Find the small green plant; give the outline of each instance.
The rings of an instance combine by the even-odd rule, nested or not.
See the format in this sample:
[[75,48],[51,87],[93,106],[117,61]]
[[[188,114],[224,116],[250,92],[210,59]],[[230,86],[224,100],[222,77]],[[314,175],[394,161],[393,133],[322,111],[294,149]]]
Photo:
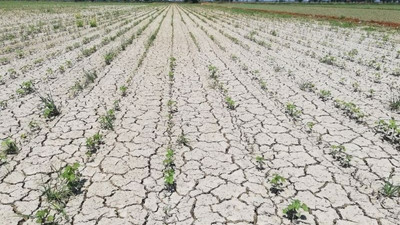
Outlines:
[[382,77],[380,73],[375,73],[374,76],[374,83],[381,83]]
[[393,167],[388,177],[385,182],[384,186],[382,188],[381,192],[385,197],[389,197],[390,198],[395,197],[400,195],[400,185],[395,185],[392,180],[392,178],[394,174],[394,169]]
[[353,90],[355,92],[360,92],[361,91],[359,83],[356,82],[352,84]]
[[92,46],[94,47],[83,49],[81,51],[83,56],[88,57],[97,51],[97,47],[96,46]]
[[166,187],[167,190],[171,192],[172,192],[176,189],[176,185],[174,176],[175,174],[175,170],[173,168],[169,168],[164,171],[164,179]]
[[166,156],[163,162],[166,167],[173,167],[174,165],[174,151],[170,148],[168,148],[167,151]]
[[270,179],[270,184],[273,186],[270,189],[272,193],[277,194],[278,194],[283,191],[283,186],[286,181],[286,179],[278,174],[274,174],[271,180]]
[[78,81],[75,81],[74,85],[70,88],[71,95],[75,97],[79,92],[83,90],[83,86],[81,85],[80,81],[76,80]]
[[352,158],[352,156],[346,153],[346,148],[342,145],[332,145],[331,148],[331,153],[330,153],[334,159],[338,161],[342,167],[346,167],[344,168],[350,167],[350,163]]
[[326,101],[331,99],[332,98],[331,96],[331,92],[328,90],[320,90],[319,94],[319,98],[320,97],[322,101]]
[[367,98],[372,98],[374,96],[375,90],[373,89],[369,89],[366,95],[367,95]]
[[210,77],[214,79],[218,78],[217,77],[217,71],[218,71],[217,67],[213,66],[214,65],[209,65],[208,68],[210,73]]
[[41,101],[44,106],[43,109],[43,116],[47,119],[51,119],[59,115],[60,113],[60,112],[54,102],[54,101],[50,95],[45,96],[47,97],[40,96]]
[[12,79],[18,78],[17,77],[18,75],[16,70],[12,68],[10,68],[7,73],[10,77]]
[[300,118],[300,116],[302,113],[303,112],[299,109],[297,109],[297,106],[292,103],[287,103],[286,108],[286,113],[293,118],[296,119]]
[[385,139],[397,145],[400,143],[400,127],[397,123],[397,121],[393,118],[388,121],[382,120],[382,119],[377,122],[377,126],[375,127],[375,131],[382,134],[384,139]]
[[80,165],[79,163],[75,163],[71,165],[67,165],[61,173],[60,176],[60,178],[64,180],[67,186],[71,192],[75,194],[78,193],[81,185],[81,175],[79,171],[78,170]]
[[19,60],[20,59],[24,58],[24,53],[21,49],[17,49],[19,50],[16,50],[16,56]]
[[10,59],[6,57],[1,57],[0,60],[0,65],[6,65],[10,63]]
[[183,133],[178,137],[177,142],[178,144],[187,146],[189,142],[189,140]]
[[268,90],[267,83],[265,81],[261,80],[259,82],[262,90],[267,91]]
[[76,21],[77,28],[78,27],[83,27],[84,25],[84,21],[80,19]]
[[256,160],[255,158],[257,164],[256,167],[258,170],[263,170],[264,168],[265,162],[265,158],[262,156],[256,156]]
[[23,96],[27,95],[34,92],[33,82],[31,81],[27,81],[23,82],[20,86],[20,88],[16,91],[18,95],[22,97]]
[[97,22],[96,18],[93,18],[89,21],[90,27],[97,27]]
[[336,58],[335,57],[330,55],[326,55],[326,56],[320,59],[320,62],[330,65],[334,65],[336,61]]
[[335,107],[340,109],[343,110],[346,115],[352,119],[354,119],[358,122],[362,122],[364,117],[366,116],[361,110],[361,109],[351,102],[347,102],[337,99],[334,102]]
[[238,58],[236,55],[232,54],[230,58],[232,58],[230,59],[235,62],[239,59]]
[[315,90],[315,85],[309,81],[306,81],[302,82],[299,86],[300,90],[310,92],[314,92]]
[[311,122],[307,122],[306,125],[306,131],[307,133],[311,133],[315,124],[314,122],[310,121]]
[[92,70],[88,71],[84,70],[85,80],[85,86],[87,86],[92,83],[94,83],[95,79],[99,76],[97,76],[97,72],[94,70]]
[[400,109],[400,96],[397,96],[393,95],[389,101],[389,106],[390,110],[395,111],[399,111]]
[[8,138],[3,141],[2,142],[1,147],[2,145],[2,150],[6,155],[11,154],[17,154],[18,152],[18,148],[16,144],[12,139]]
[[86,154],[89,156],[90,156],[94,153],[99,149],[101,144],[103,144],[102,138],[104,137],[100,134],[100,132],[95,133],[92,137],[86,138],[86,144],[87,150]]
[[38,122],[37,122],[33,120],[31,120],[28,125],[29,128],[31,132],[35,132],[39,130],[40,130],[40,126],[39,126]]
[[0,102],[0,109],[2,110],[6,109],[8,104],[7,100],[3,100],[1,101]]
[[65,67],[62,65],[60,65],[58,69],[60,72],[60,73],[64,74],[62,73],[65,73]]
[[174,72],[173,71],[169,71],[168,75],[170,80],[173,80],[174,76]]
[[46,225],[53,225],[57,224],[56,222],[55,215],[51,215],[50,210],[48,209],[44,209],[42,210],[38,210],[35,214],[34,218],[36,223]]
[[111,63],[117,55],[116,51],[112,50],[108,52],[107,52],[104,57],[106,65],[110,65]]
[[115,111],[120,111],[121,110],[120,105],[120,101],[119,100],[115,100],[113,103],[113,107]]
[[352,60],[357,54],[358,56],[358,50],[357,49],[354,49],[350,50],[347,54]]
[[231,97],[227,96],[225,99],[225,101],[227,104],[227,108],[233,110],[237,108],[238,107],[235,102]]
[[65,62],[66,66],[69,68],[73,67],[72,66],[72,62],[68,60],[68,61]]
[[176,65],[176,58],[172,57],[170,57],[170,69],[173,71]]
[[113,123],[114,120],[116,119],[114,109],[111,109],[107,111],[105,115],[101,116],[100,115],[99,121],[102,129],[113,130],[114,130]]
[[277,36],[278,34],[276,30],[273,30],[269,33],[273,36]]
[[294,199],[291,204],[286,207],[288,208],[283,209],[283,212],[289,220],[294,221],[299,219],[303,219],[302,216],[302,211],[307,212],[309,212],[309,209],[307,205],[303,203],[300,200]]
[[127,94],[127,90],[128,88],[127,87],[123,85],[123,87],[122,85],[119,89],[121,92],[121,94],[124,98]]

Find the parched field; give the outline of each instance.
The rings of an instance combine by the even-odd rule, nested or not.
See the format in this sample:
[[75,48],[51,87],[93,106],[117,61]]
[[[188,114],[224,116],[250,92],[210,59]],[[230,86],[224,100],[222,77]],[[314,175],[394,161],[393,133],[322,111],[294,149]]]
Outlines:
[[342,28],[325,23],[285,18],[268,18],[234,13],[208,7],[179,4],[84,4],[81,8],[65,3],[45,3],[49,6],[15,8],[8,6],[0,7],[0,139],[2,143],[0,157],[0,224],[148,224],[197,224],[342,224],[383,225],[400,224],[400,126],[400,86],[400,34],[393,29],[374,31],[364,27]]
[[400,4],[346,4],[342,3],[332,4],[300,4],[296,3],[292,4],[283,3],[255,4],[237,3],[239,4],[213,4],[217,6],[229,8],[249,10],[263,10],[271,12],[287,14],[289,15],[293,14],[328,17],[333,17],[343,19],[356,19],[362,21],[375,21],[385,23],[396,23],[398,28],[400,21]]

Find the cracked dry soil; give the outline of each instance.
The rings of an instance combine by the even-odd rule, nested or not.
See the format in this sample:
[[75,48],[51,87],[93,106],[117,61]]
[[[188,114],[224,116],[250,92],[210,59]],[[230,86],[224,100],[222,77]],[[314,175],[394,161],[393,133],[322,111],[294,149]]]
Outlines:
[[[374,128],[378,119],[400,119],[399,113],[388,107],[389,98],[399,92],[399,81],[396,72],[399,68],[400,34],[390,31],[367,31],[361,27],[349,28],[334,27],[323,22],[285,18],[266,18],[195,6],[173,5],[122,5],[95,7],[81,13],[84,18],[97,17],[97,27],[77,27],[74,11],[55,15],[50,13],[8,14],[12,20],[1,22],[3,34],[17,34],[21,21],[37,26],[36,21],[44,20],[40,30],[17,40],[1,39],[0,55],[11,60],[0,65],[1,74],[0,102],[8,102],[0,111],[0,140],[13,139],[19,148],[17,154],[9,154],[0,161],[0,224],[37,224],[37,211],[54,207],[43,189],[52,185],[59,175],[55,170],[78,161],[81,184],[79,192],[71,194],[63,201],[65,217],[60,217],[59,224],[200,224],[343,224],[381,225],[400,224],[400,194],[387,198],[381,190],[394,167],[392,182],[400,186],[400,162],[398,144],[385,140]],[[43,117],[40,97],[50,93],[62,114],[50,120]],[[282,212],[295,198],[308,205],[309,212],[301,211],[301,217],[292,221]],[[335,105],[335,99],[353,103],[366,115],[357,121]],[[347,156],[351,156],[350,166],[344,166],[332,154],[332,145],[345,147]],[[102,144],[89,156],[85,140],[99,131],[103,137]],[[112,129],[106,130],[100,125],[101,116],[112,108],[116,111]],[[33,81],[34,93],[19,96],[15,93],[23,81]],[[280,191],[274,191],[271,181],[276,173],[285,178]],[[293,103],[301,112],[296,118],[289,115],[286,103]],[[166,185],[167,169],[173,170],[173,186]],[[111,51],[116,53],[110,64],[106,63],[103,56]],[[96,72],[94,82],[87,82],[87,71]],[[323,100],[319,94],[321,90],[329,90],[331,96]],[[172,163],[165,163],[168,149],[173,152]],[[83,51],[94,47],[92,54],[84,55]],[[128,90],[122,96],[120,86],[125,86]],[[304,89],[304,82],[312,84],[312,88]],[[59,21],[63,21],[60,29],[53,26]],[[21,49],[26,54],[21,58],[17,50]],[[77,82],[81,84],[81,89],[74,89]],[[333,57],[327,64],[326,56]]]

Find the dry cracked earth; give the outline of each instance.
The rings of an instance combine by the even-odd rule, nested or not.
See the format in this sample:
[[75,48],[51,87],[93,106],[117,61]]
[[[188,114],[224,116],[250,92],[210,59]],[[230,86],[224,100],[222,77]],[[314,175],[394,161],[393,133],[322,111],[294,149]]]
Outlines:
[[[5,14],[0,17],[14,18],[1,21],[1,34],[0,139],[14,141],[17,152],[7,151],[10,145],[3,144],[3,157],[0,162],[0,224],[149,224],[262,224],[346,224],[379,225],[400,224],[400,199],[398,193],[388,198],[382,190],[386,182],[400,185],[400,163],[398,142],[389,139],[376,129],[378,119],[400,119],[399,113],[389,107],[390,98],[398,93],[400,35],[389,30],[384,32],[369,30],[362,27],[341,28],[322,22],[283,18],[273,18],[245,15],[207,8],[181,5],[118,5],[95,7],[81,11],[81,16],[69,11],[55,14],[43,12]],[[49,190],[58,190],[64,167],[77,162],[79,167],[75,174],[79,181],[74,190],[61,199],[50,198]],[[61,114],[46,119],[41,99],[49,93]],[[299,215],[287,215],[282,211],[296,199],[307,205],[309,210],[298,209]],[[102,135],[102,140],[91,152],[86,140],[98,132]],[[26,81],[32,81],[33,90],[16,94]],[[277,175],[284,177],[277,185],[270,181]],[[103,121],[108,110],[112,115],[107,126]],[[88,22],[94,17],[98,24],[91,28]],[[77,27],[77,20],[84,21],[83,27]],[[321,95],[321,89],[330,93]]]

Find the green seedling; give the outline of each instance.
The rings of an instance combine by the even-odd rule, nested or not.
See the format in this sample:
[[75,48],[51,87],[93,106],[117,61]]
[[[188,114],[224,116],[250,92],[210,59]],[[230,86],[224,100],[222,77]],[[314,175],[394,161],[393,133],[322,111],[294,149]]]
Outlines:
[[16,90],[18,91],[16,91],[18,95],[22,97],[34,92],[33,82],[31,81],[26,81],[21,84],[19,89]]
[[307,133],[311,133],[315,124],[316,123],[309,121],[311,122],[307,122],[306,125],[307,129],[306,130]]
[[79,171],[78,170],[80,166],[80,164],[79,163],[75,163],[71,165],[67,165],[62,172],[61,171],[60,177],[65,183],[71,192],[75,194],[78,193],[81,185],[81,175]]
[[60,65],[58,69],[60,72],[61,73],[63,74],[65,71],[65,67],[62,65]]
[[113,103],[113,107],[115,111],[120,111],[121,110],[120,105],[120,101],[119,100],[115,100]]
[[209,65],[208,68],[210,73],[210,77],[213,79],[216,79],[217,77],[217,73],[218,69],[214,66],[213,65]]
[[374,89],[369,89],[367,93],[367,97],[369,98],[373,98],[375,91]]
[[79,80],[75,81],[74,85],[70,88],[71,94],[71,95],[75,97],[75,95],[76,97],[78,93],[83,90],[83,86],[81,84]]
[[114,109],[111,109],[107,111],[105,115],[101,116],[99,121],[102,129],[113,130],[114,130],[113,123],[113,122],[116,118],[114,113]]
[[6,109],[8,104],[7,100],[3,100],[1,101],[0,102],[0,109],[2,110]]
[[53,185],[54,186],[48,185],[44,186],[43,194],[45,195],[48,202],[51,202],[57,204],[63,204],[64,201],[69,198],[72,194],[71,190],[62,182],[58,182]]
[[320,97],[322,101],[326,101],[332,99],[331,94],[332,93],[328,90],[320,90],[319,97]]
[[376,123],[379,124],[375,127],[375,131],[382,134],[384,139],[389,141],[397,145],[400,143],[400,127],[397,123],[397,121],[393,118],[388,121],[380,120]]
[[88,57],[97,51],[97,47],[96,46],[92,46],[94,47],[83,49],[81,51],[83,56]]
[[46,225],[55,225],[55,215],[51,215],[50,210],[48,209],[44,209],[42,210],[38,210],[35,215],[34,218],[36,223]]
[[355,92],[360,92],[361,90],[359,84],[359,83],[356,82],[352,84],[353,90]]
[[111,63],[117,55],[116,51],[112,50],[108,52],[107,52],[105,56],[104,57],[106,65],[110,65]]
[[16,70],[14,68],[10,68],[10,70],[9,68],[7,74],[9,75],[11,79],[13,79],[17,78],[18,75]]
[[20,138],[24,140],[27,139],[27,134],[26,133],[22,133],[20,136]]
[[2,146],[2,150],[6,155],[11,154],[17,154],[18,152],[18,148],[16,144],[12,139],[8,138],[4,140],[3,139],[1,146]]
[[304,81],[306,82],[302,82],[299,86],[299,87],[302,91],[313,92],[315,91],[315,85],[312,83],[308,81]]
[[286,181],[286,179],[278,174],[274,174],[271,180],[270,179],[270,184],[272,185],[271,189],[270,189],[272,193],[277,194],[278,194],[283,191],[283,186]]
[[389,102],[389,106],[390,110],[395,111],[399,111],[400,109],[400,96],[392,96],[392,97]]
[[97,76],[97,72],[94,70],[90,70],[92,71],[84,71],[85,79],[85,86],[87,86],[91,83],[94,83],[95,79],[99,76]]
[[340,109],[343,110],[346,115],[352,119],[354,119],[358,122],[362,122],[364,117],[366,116],[361,110],[361,109],[351,102],[347,102],[337,99],[334,102],[335,107]]
[[90,156],[94,153],[99,149],[101,144],[103,144],[102,138],[104,137],[100,134],[100,132],[95,133],[92,137],[86,138],[86,146],[88,150],[86,153],[89,157]]
[[163,162],[166,167],[170,167],[173,168],[174,166],[174,161],[173,156],[174,158],[174,151],[172,149],[168,148],[167,151],[165,159]]
[[237,108],[237,104],[236,106],[234,99],[233,101],[232,98],[228,96],[225,98],[225,102],[227,103],[227,108],[233,110]]
[[97,23],[96,18],[93,18],[89,21],[90,27],[97,27]]
[[394,174],[394,169],[393,167],[389,175],[389,176],[385,182],[385,183],[381,191],[381,192],[385,197],[389,197],[390,198],[395,197],[400,195],[400,185],[395,185],[392,180],[392,178]]
[[69,68],[73,67],[72,66],[72,62],[68,60],[68,61],[65,62],[66,66]]
[[187,146],[189,142],[188,138],[182,133],[178,138],[177,141],[178,144]]
[[129,89],[125,86],[122,86],[118,89],[121,91],[121,95],[124,97],[125,97],[127,93],[127,89]]
[[286,113],[293,118],[296,119],[300,118],[300,116],[302,113],[303,112],[299,109],[297,109],[297,106],[292,103],[287,103],[286,108]]
[[83,27],[84,25],[84,24],[83,20],[79,19],[81,20],[77,20],[76,23],[77,27]]
[[176,188],[175,178],[174,177],[175,173],[174,169],[170,168],[169,168],[164,171],[164,179],[166,187],[166,188],[168,191],[173,192]]
[[299,200],[296,199],[292,201],[292,202],[287,208],[283,209],[283,212],[289,220],[294,221],[298,220],[299,219],[304,219],[304,216],[302,216],[302,211],[307,212],[309,212],[309,209],[307,205],[303,203]]
[[332,145],[331,148],[331,153],[330,153],[335,160],[339,162],[341,166],[346,168],[351,166],[350,164],[352,157],[352,156],[346,153],[346,148],[342,145]]
[[173,71],[176,65],[176,58],[172,57],[170,57],[170,69]]
[[261,80],[259,82],[262,90],[267,91],[268,90],[267,83],[265,81]]
[[335,61],[336,63],[336,58],[333,56],[327,55],[321,59],[320,62],[330,65],[334,65]]
[[256,156],[256,164],[257,162],[256,168],[259,170],[263,170],[264,168],[265,162],[265,158],[262,156]]
[[44,105],[43,110],[43,116],[47,119],[51,119],[59,115],[60,113],[57,107],[54,102],[54,101],[50,95],[45,96],[47,97],[40,96],[41,101],[43,104]]
[[173,80],[174,76],[174,72],[173,71],[169,71],[168,75],[170,80]]

